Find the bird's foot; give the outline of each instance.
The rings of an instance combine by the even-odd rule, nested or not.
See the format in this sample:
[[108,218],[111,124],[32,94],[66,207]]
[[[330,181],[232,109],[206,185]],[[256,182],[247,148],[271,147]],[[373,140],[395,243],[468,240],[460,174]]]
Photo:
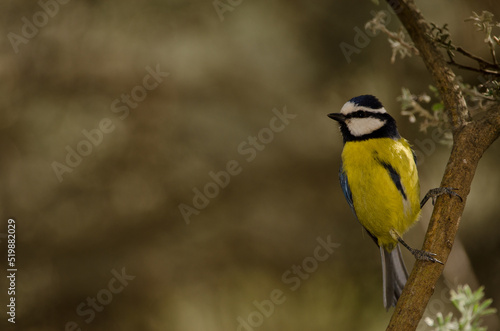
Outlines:
[[422,250],[415,249],[411,247],[395,232],[393,232],[394,235],[399,242],[412,253],[417,260],[428,261],[443,264],[441,261],[435,258],[436,254]]
[[414,256],[417,260],[428,261],[436,263],[444,264],[441,261],[433,257],[437,255],[436,254],[422,250],[413,249],[409,251],[414,255]]
[[442,195],[447,194],[451,196],[455,196],[459,198],[462,202],[463,201],[462,197],[455,192],[453,191],[458,189],[457,188],[447,187],[438,187],[440,188],[435,188],[428,191],[426,195],[424,197],[421,203],[421,209],[425,204],[430,197],[431,200],[433,205],[435,204],[436,198]]

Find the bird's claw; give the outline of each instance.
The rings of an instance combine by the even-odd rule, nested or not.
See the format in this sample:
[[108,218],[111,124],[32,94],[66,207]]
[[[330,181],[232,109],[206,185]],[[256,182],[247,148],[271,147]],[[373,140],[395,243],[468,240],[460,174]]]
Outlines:
[[434,253],[429,252],[421,250],[415,250],[412,252],[416,259],[419,260],[426,261],[443,264],[441,261],[433,257],[437,255]]
[[432,205],[435,205],[436,198],[442,195],[447,194],[451,196],[455,196],[459,198],[462,202],[463,201],[462,197],[454,191],[459,189],[451,187],[438,187],[440,188],[435,188],[430,190],[428,194],[432,200]]

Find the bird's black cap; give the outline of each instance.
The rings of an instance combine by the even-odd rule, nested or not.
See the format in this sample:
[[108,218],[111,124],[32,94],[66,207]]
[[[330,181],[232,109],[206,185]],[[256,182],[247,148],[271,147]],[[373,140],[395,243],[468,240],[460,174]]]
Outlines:
[[351,102],[359,106],[365,107],[373,109],[379,109],[383,107],[381,103],[375,96],[371,95],[362,95],[353,98],[349,100]]

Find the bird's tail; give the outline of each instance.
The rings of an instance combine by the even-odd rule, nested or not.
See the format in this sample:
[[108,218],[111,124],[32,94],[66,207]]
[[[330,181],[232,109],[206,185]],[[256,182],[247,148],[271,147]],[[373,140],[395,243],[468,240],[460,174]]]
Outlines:
[[386,251],[381,244],[380,248],[382,264],[383,278],[383,297],[384,305],[387,310],[391,307],[395,306],[400,296],[408,278],[408,273],[405,266],[400,249],[398,244],[391,252]]

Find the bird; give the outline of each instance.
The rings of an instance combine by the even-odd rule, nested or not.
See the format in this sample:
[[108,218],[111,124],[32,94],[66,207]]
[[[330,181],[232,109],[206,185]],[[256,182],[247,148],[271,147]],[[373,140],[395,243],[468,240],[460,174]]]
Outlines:
[[340,184],[345,197],[352,211],[359,222],[379,248],[382,262],[383,284],[383,302],[386,310],[395,306],[408,279],[408,273],[401,254],[399,242],[405,247],[418,259],[442,264],[433,253],[412,248],[402,239],[403,234],[419,219],[423,205],[432,197],[433,204],[437,197],[443,194],[457,195],[454,188],[442,187],[430,190],[420,202],[420,187],[415,154],[408,141],[399,134],[395,120],[385,109],[381,102],[374,95],[361,95],[351,99],[343,105],[339,113],[332,113],[327,116],[338,122],[343,141],[339,174]]

